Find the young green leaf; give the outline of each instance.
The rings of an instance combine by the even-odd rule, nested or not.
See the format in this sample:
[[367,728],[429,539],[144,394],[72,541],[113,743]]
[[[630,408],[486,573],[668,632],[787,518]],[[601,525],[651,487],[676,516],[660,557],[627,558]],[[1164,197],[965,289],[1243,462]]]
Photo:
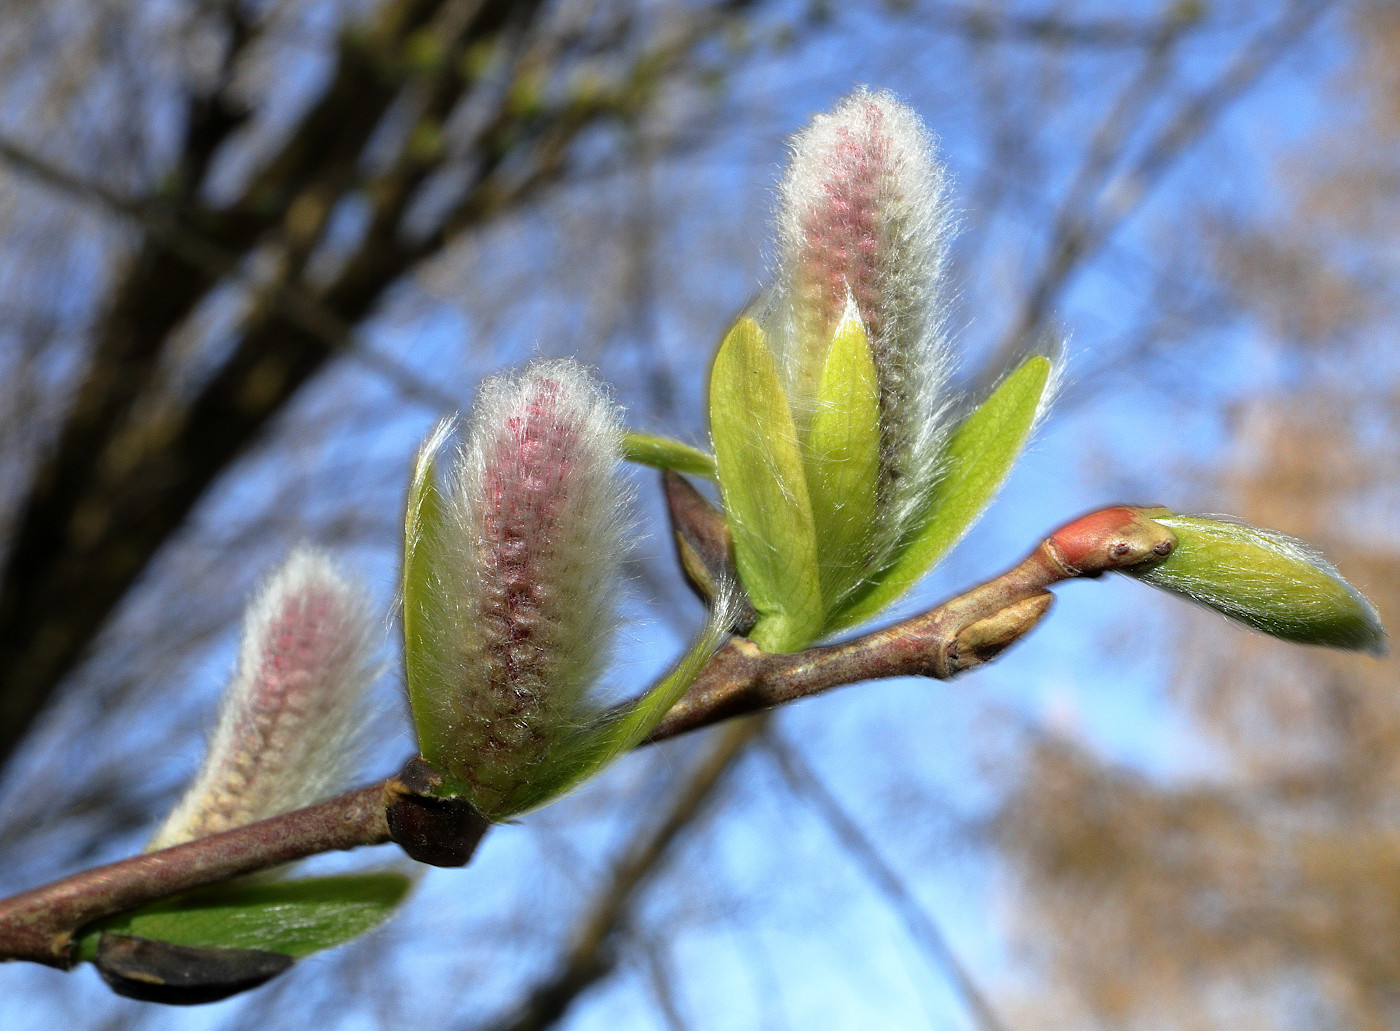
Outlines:
[[834,632],[865,621],[898,598],[924,575],[954,546],[978,519],[999,490],[1027,442],[1052,386],[1054,366],[1048,357],[1035,354],[1009,375],[979,407],[967,416],[950,437],[945,453],[946,472],[933,491],[922,530],[915,534],[896,560],[868,591],[855,597],[829,620],[825,632]]
[[719,348],[710,377],[710,418],[720,487],[735,547],[735,561],[741,579],[760,617],[751,637],[766,651],[793,651],[808,645],[820,633],[823,616],[813,515],[793,417],[775,363],[762,331],[752,319],[740,318]]
[[715,460],[712,456],[699,449],[672,439],[655,435],[633,432],[627,432],[623,439],[623,458],[633,463],[684,474],[703,477],[712,481],[716,479]]
[[407,691],[419,737],[419,749],[426,755],[437,755],[444,747],[443,735],[449,728],[436,718],[434,697],[439,663],[431,653],[440,643],[426,628],[443,623],[441,607],[452,604],[458,571],[444,560],[443,547],[445,512],[438,482],[437,457],[456,426],[454,419],[444,419],[420,448],[416,460],[406,506],[402,593],[405,667]]
[[867,335],[853,306],[834,332],[807,431],[806,468],[819,556],[819,570],[824,603],[829,611],[851,590],[865,573],[877,514],[877,491],[880,473],[880,416],[877,374]]
[[1140,580],[1196,601],[1246,625],[1288,641],[1383,654],[1386,636],[1375,609],[1322,557],[1302,543],[1269,530],[1197,516],[1165,514],[1152,517],[1177,535],[1177,547],[1166,560],[1140,571],[1124,570]]
[[253,949],[299,957],[349,941],[379,925],[401,904],[412,883],[402,873],[382,872],[378,873],[278,881],[261,881],[227,884],[179,896],[101,921],[84,929],[77,944],[77,959],[89,961],[96,957],[98,938],[106,931],[187,946]]

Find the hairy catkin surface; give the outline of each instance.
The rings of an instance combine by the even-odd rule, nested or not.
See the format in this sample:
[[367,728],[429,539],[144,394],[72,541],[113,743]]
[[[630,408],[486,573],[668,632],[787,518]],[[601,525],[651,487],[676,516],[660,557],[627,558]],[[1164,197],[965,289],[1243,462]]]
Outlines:
[[936,157],[935,141],[916,114],[888,93],[858,90],[794,138],[789,168],[780,186],[778,300],[767,318],[795,409],[813,403],[832,333],[851,300],[869,334],[879,380],[882,436],[881,519],[872,544],[878,550],[892,548],[919,515],[937,476],[949,409],[946,388],[952,362],[946,332],[946,262],[952,231],[947,173]]
[[456,584],[446,586],[449,608],[439,614],[433,651],[442,656],[441,687],[435,694],[436,718],[452,727],[450,754],[439,757],[449,772],[469,787],[477,805],[488,812],[558,740],[583,718],[583,694],[601,673],[616,623],[621,560],[625,552],[627,493],[617,474],[622,433],[616,406],[582,368],[567,360],[534,363],[516,376],[495,378],[483,385],[447,493],[443,564],[455,570]]
[[375,637],[368,606],[360,590],[321,553],[306,548],[293,553],[248,606],[237,668],[227,690],[205,762],[182,798],[150,843],[150,849],[166,847],[296,809],[330,795],[341,786],[353,760],[353,737],[359,725],[363,695],[376,672],[373,660]]

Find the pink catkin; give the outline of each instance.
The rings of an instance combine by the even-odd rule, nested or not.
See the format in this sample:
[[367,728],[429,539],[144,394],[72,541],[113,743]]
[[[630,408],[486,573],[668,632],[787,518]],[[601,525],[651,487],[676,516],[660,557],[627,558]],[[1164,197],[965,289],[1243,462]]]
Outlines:
[[451,495],[459,543],[448,548],[449,559],[466,572],[456,589],[463,599],[434,633],[445,663],[439,676],[453,687],[439,698],[440,717],[453,727],[451,754],[435,757],[470,790],[476,804],[488,813],[521,783],[522,771],[543,760],[559,733],[578,722],[583,693],[601,669],[614,625],[617,572],[622,550],[622,508],[627,494],[615,476],[622,436],[613,404],[580,368],[566,361],[536,363],[514,378],[499,377],[483,385]]
[[304,551],[294,554],[248,609],[238,669],[228,690],[206,762],[150,847],[160,847],[222,831],[311,803],[333,789],[345,767],[362,693],[373,675],[368,656],[369,631],[367,609],[358,593],[320,556]]
[[881,561],[919,517],[937,476],[949,405],[945,390],[951,362],[944,329],[945,265],[951,231],[947,212],[948,182],[930,134],[913,111],[888,94],[861,89],[847,97],[831,111],[817,116],[793,141],[791,161],[780,188],[778,291],[765,320],[785,377],[800,430],[815,403],[833,333],[852,303],[869,337],[879,388],[881,441],[880,524],[872,528],[871,561]]
[[872,341],[880,339],[886,316],[881,289],[881,268],[887,256],[878,231],[878,200],[888,187],[890,139],[883,131],[883,112],[878,104],[864,100],[850,114],[850,122],[835,127],[837,138],[822,157],[825,166],[818,172],[820,195],[799,214],[803,245],[799,251],[798,308],[806,315],[801,331],[829,334],[845,310],[848,295],[854,300]]
[[240,729],[239,770],[245,783],[257,784],[259,767],[275,762],[297,746],[296,737],[309,722],[316,721],[336,700],[333,692],[321,689],[342,660],[349,627],[345,612],[336,605],[336,599],[324,591],[313,587],[301,595],[288,598],[269,628],[268,650],[254,681],[255,685]]
[[550,648],[551,627],[563,614],[551,610],[555,586],[547,581],[559,519],[577,485],[570,481],[575,467],[570,455],[579,435],[560,409],[558,380],[541,379],[518,411],[508,416],[485,468],[480,519],[480,556],[483,590],[478,603],[483,635],[483,674],[497,703],[482,743],[485,749],[511,751],[545,747],[542,726],[545,684],[554,658]]

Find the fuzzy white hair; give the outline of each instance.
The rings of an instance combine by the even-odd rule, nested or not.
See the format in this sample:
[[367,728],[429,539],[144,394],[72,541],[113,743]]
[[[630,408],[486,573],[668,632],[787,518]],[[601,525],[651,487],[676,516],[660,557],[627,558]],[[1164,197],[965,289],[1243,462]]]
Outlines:
[[818,115],[792,142],[792,158],[781,184],[777,224],[779,239],[777,294],[767,322],[795,408],[815,395],[834,329],[852,300],[870,337],[879,382],[882,432],[880,526],[876,528],[876,550],[890,549],[916,522],[936,481],[951,408],[946,390],[952,366],[946,323],[946,266],[952,231],[949,176],[936,155],[935,139],[917,115],[891,94],[859,88],[828,113]]
[[1367,651],[1378,656],[1386,654],[1386,634],[1376,609],[1328,560],[1308,544],[1278,532],[1244,523],[1229,516],[1172,515],[1153,518],[1177,533],[1181,543],[1174,558],[1179,560],[1188,544],[1197,557],[1196,563],[1168,560],[1134,573],[1139,579],[1191,599],[1241,623],[1285,640]]
[[378,671],[373,658],[376,635],[368,603],[361,590],[321,552],[305,548],[293,552],[247,606],[237,668],[227,689],[203,766],[147,848],[167,847],[296,809],[327,797],[342,786],[354,760],[353,738],[360,726],[363,696]]
[[[490,378],[480,388],[465,437],[443,491],[443,518],[436,540],[409,543],[433,549],[427,565],[434,573],[415,648],[425,663],[413,701],[421,736],[440,742],[424,754],[469,788],[474,803],[489,815],[561,736],[585,718],[584,694],[602,672],[616,626],[622,563],[631,534],[627,517],[629,493],[618,473],[623,435],[619,410],[602,387],[579,365],[566,359],[534,362],[518,373]],[[425,449],[427,466],[444,442],[441,432]]]

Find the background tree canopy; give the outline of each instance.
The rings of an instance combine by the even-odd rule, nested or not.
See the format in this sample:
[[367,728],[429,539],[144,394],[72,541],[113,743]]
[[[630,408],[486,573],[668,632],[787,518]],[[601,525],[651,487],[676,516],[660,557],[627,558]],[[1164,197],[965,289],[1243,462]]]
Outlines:
[[[241,603],[262,574],[302,540],[329,545],[362,573],[391,613],[403,492],[412,450],[443,411],[466,405],[482,375],[535,354],[580,356],[613,383],[633,425],[699,441],[705,371],[719,334],[763,278],[773,181],[789,134],[860,82],[897,91],[941,137],[963,221],[954,257],[964,390],[976,390],[1043,333],[1068,335],[1071,386],[990,516],[904,607],[910,610],[1000,569],[1068,516],[1117,500],[1237,514],[1319,542],[1396,626],[1400,294],[1400,5],[1390,0],[1095,3],[716,0],[11,0],[0,12],[0,872],[5,893],[139,849],[194,767],[233,653]],[[112,997],[90,971],[0,970],[0,1023],[7,1027],[978,1027],[1385,1028],[1400,1022],[1400,718],[1395,661],[1324,654],[1250,636],[1124,581],[1067,590],[1043,630],[1000,663],[956,684],[870,684],[631,757],[576,795],[493,837],[470,869],[425,873],[401,918],[367,939],[310,960],[259,992],[197,1011],[158,1010]],[[672,569],[653,475],[636,473],[651,531],[632,568],[631,629],[610,678],[623,693],[663,667],[701,616]],[[366,734],[364,776],[387,775],[411,749],[388,633],[376,722]],[[317,870],[400,862],[387,851],[316,861]]]

